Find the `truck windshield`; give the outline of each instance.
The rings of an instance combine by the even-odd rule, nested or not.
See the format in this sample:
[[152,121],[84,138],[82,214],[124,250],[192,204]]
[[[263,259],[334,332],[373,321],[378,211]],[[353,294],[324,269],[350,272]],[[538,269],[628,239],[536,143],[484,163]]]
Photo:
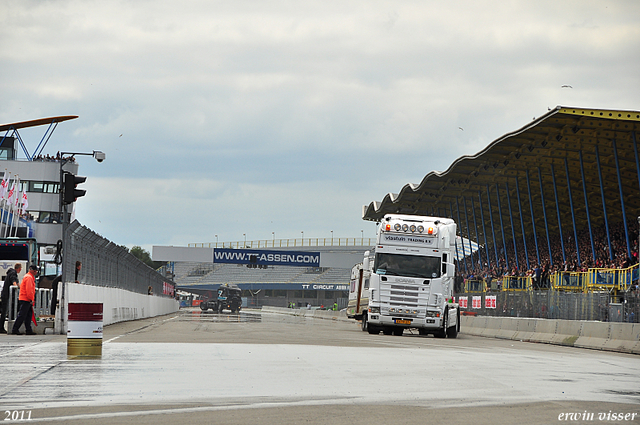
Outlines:
[[437,278],[441,276],[441,257],[419,256],[394,254],[380,253],[376,253],[374,268],[376,274],[412,277],[425,278]]

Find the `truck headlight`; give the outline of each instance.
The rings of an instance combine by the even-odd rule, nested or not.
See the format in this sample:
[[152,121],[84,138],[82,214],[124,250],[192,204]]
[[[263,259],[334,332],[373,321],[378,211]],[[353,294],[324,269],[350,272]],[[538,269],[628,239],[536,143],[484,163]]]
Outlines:
[[427,311],[426,313],[426,317],[440,317],[440,312],[432,311]]
[[370,307],[369,310],[370,313],[380,313],[380,307]]

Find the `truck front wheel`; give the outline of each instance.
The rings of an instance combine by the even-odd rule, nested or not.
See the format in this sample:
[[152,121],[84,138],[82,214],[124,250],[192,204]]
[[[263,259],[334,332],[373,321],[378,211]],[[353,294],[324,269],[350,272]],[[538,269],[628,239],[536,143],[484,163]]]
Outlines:
[[455,325],[447,328],[447,337],[450,338],[456,338],[459,330],[459,325],[460,321],[459,312],[457,316],[457,321]]
[[448,310],[445,310],[443,318],[443,327],[434,333],[434,337],[439,338],[446,338],[448,329],[447,327],[448,325]]
[[381,329],[378,326],[367,323],[367,329],[368,333],[374,335],[378,335]]
[[361,328],[363,332],[368,330],[368,323],[367,314],[366,312],[362,314]]

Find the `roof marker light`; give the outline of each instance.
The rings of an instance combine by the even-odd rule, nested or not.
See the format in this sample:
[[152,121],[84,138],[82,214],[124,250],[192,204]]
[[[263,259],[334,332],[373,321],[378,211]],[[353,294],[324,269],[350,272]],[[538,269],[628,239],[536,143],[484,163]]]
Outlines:
[[434,228],[433,227],[429,227],[428,230],[428,234],[431,235],[433,234],[434,230]]

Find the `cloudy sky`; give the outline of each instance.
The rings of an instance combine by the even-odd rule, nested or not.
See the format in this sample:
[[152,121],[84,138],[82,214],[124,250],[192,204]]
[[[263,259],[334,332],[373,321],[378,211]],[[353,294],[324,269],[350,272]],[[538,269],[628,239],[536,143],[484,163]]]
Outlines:
[[[475,153],[500,136],[518,129],[556,105],[591,108],[640,110],[640,2],[580,0],[503,1],[499,2],[410,0],[323,1],[108,0],[3,0],[0,4],[0,53],[2,57],[0,124],[59,115],[79,115],[78,119],[60,124],[44,152],[103,150],[108,159],[100,165],[89,157],[80,157],[80,174],[87,176],[87,195],[76,203],[78,221],[116,243],[130,246],[175,245],[206,242],[256,240],[309,237],[374,237],[375,225],[361,220],[362,207],[409,182],[418,183],[431,170],[445,171],[458,156]],[[20,132],[28,146],[35,150],[46,126]]]

